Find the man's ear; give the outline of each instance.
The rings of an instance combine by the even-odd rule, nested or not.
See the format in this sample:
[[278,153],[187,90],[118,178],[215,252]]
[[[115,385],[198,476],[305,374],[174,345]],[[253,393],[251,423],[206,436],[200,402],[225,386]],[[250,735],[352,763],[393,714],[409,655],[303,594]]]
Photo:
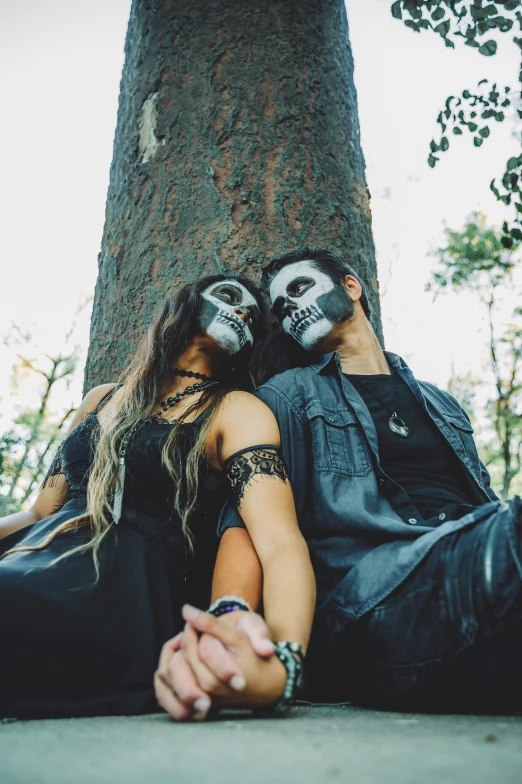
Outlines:
[[341,285],[346,289],[349,295],[353,302],[360,300],[362,293],[362,289],[361,285],[357,279],[351,275],[346,275],[344,280]]

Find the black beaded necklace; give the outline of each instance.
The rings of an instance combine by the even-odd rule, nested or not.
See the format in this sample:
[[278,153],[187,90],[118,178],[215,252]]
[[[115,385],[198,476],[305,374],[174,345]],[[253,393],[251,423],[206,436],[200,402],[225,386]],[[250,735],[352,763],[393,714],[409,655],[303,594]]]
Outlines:
[[182,391],[169,398],[165,401],[160,401],[161,408],[156,413],[137,422],[123,438],[119,450],[118,483],[113,502],[113,522],[117,525],[121,517],[126,470],[125,467],[125,458],[128,447],[131,440],[142,425],[147,424],[166,422],[163,418],[163,412],[179,403],[183,396],[197,393],[218,385],[219,382],[192,371],[179,371],[175,368],[175,374],[203,379],[202,383],[198,383],[188,386]]
[[147,418],[152,422],[166,421],[162,419],[163,413],[180,402],[181,398],[186,395],[194,394],[204,390],[216,386],[220,382],[208,379],[202,382],[187,386],[183,391],[176,393],[173,397],[169,397],[166,401],[160,401],[161,408],[154,414]]
[[197,378],[203,381],[209,381],[213,379],[205,375],[195,371],[186,370],[182,369],[174,368],[174,375],[181,376],[179,377]]

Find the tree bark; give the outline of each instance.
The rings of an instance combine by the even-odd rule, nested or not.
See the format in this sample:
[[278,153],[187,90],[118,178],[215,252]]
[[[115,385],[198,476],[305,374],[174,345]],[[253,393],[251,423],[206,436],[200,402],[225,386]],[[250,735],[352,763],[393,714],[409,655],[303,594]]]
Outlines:
[[114,380],[128,362],[158,303],[184,283],[215,272],[241,272],[258,280],[262,264],[277,255],[308,243],[330,248],[345,256],[365,281],[373,308],[376,333],[382,338],[369,198],[360,139],[352,56],[343,0],[258,0],[254,4],[235,0],[134,0],[128,27],[118,117],[85,380],[85,387]]

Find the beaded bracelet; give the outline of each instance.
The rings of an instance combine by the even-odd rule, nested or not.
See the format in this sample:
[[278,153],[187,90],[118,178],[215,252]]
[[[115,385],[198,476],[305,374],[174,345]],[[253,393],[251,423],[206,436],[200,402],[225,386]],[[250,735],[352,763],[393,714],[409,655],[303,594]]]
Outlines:
[[208,609],[207,612],[217,617],[219,617],[230,612],[241,611],[252,612],[252,609],[248,602],[243,598],[235,595],[226,595],[212,603]]
[[286,711],[289,707],[289,703],[293,701],[299,691],[303,689],[304,663],[304,654],[302,646],[299,643],[286,641],[279,641],[274,644],[275,654],[284,666],[287,673],[287,678],[283,694],[277,703],[271,708],[271,712],[282,713]]

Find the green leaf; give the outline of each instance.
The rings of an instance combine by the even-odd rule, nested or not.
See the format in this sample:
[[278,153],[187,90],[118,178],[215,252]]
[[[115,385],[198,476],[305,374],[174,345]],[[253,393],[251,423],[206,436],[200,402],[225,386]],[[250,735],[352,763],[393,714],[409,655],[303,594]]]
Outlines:
[[513,227],[515,228],[511,228],[510,233],[512,238],[516,241],[521,241],[522,239],[522,232],[519,228]]
[[468,121],[468,126],[469,130],[473,133],[477,130],[478,126],[476,123],[470,121],[469,123]]
[[446,47],[449,48],[455,48],[455,45],[453,41],[447,38],[445,38],[443,39]]
[[490,190],[493,192],[497,199],[500,199],[500,193],[498,189],[495,184],[495,180],[493,179],[490,184]]
[[479,53],[485,56],[491,56],[495,54],[497,50],[497,41],[490,39],[492,40],[487,41],[479,47]]
[[449,148],[449,141],[447,137],[443,136],[441,139],[440,144],[440,150],[444,152],[448,150]]
[[432,168],[434,168],[436,164],[439,159],[435,156],[434,155],[430,155],[428,158],[428,165]]
[[453,129],[453,133],[456,135],[462,135],[462,129],[458,127],[454,127]]
[[440,149],[434,140],[431,140],[430,145],[430,149],[432,153],[436,152]]
[[434,21],[437,21],[443,18],[445,14],[445,11],[439,6],[432,12],[431,16]]
[[465,41],[465,45],[467,45],[474,48],[479,48],[479,44],[477,41],[470,39],[469,39]]
[[446,37],[450,29],[450,21],[447,20],[443,22],[434,27],[435,32],[439,33],[442,37]]
[[462,94],[463,98],[468,99],[471,97],[471,93],[467,90],[464,90]]
[[483,139],[479,137],[476,136],[473,138],[474,144],[476,147],[480,147],[482,145],[483,141]]
[[416,32],[420,32],[420,25],[416,22],[412,20],[406,20],[403,24]]
[[514,37],[513,40],[517,46],[521,49],[522,49],[522,37],[520,38]]
[[508,19],[504,17],[498,17],[495,21],[496,25],[500,30],[502,32],[507,32],[511,30],[514,24],[513,20]]
[[488,138],[490,134],[490,130],[489,127],[486,126],[479,130],[479,133],[482,138]]
[[515,168],[519,165],[519,158],[517,157],[511,157],[507,162],[506,167],[506,171],[510,171]]
[[510,105],[510,103],[511,103],[509,99],[505,99],[501,104],[502,107],[506,107]]
[[512,248],[514,243],[513,239],[511,239],[511,237],[504,236],[501,238],[501,242],[504,248],[508,250]]
[[391,12],[393,17],[397,19],[402,19],[402,15],[401,0],[397,0],[397,2],[394,2],[391,7]]
[[488,16],[496,16],[497,12],[497,9],[495,4],[490,4],[483,9],[485,15]]

